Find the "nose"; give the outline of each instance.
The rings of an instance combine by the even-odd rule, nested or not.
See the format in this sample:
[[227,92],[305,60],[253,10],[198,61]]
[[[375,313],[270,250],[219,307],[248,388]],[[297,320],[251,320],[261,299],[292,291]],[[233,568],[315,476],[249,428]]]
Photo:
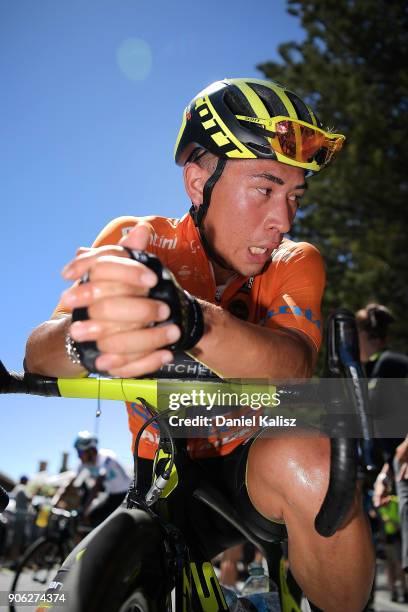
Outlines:
[[275,230],[281,234],[288,233],[292,225],[293,217],[292,212],[288,204],[286,197],[278,197],[272,202],[265,221],[265,225],[268,230]]

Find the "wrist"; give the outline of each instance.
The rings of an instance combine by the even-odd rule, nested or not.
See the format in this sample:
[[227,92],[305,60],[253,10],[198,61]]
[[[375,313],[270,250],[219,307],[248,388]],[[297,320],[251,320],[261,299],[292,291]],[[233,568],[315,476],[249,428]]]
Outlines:
[[66,353],[72,364],[81,365],[81,361],[80,356],[77,345],[68,332],[67,332],[65,336],[65,345]]
[[68,331],[65,336],[65,348],[66,354],[68,358],[71,363],[82,368],[82,373],[78,376],[86,376],[90,373],[84,366],[81,360],[81,356],[78,347],[77,343],[73,340]]

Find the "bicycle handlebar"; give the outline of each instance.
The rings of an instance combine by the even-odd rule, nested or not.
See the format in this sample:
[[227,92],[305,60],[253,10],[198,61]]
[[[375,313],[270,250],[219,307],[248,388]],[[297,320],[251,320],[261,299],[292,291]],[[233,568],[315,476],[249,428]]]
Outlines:
[[[158,408],[158,382],[158,378],[150,379],[84,378],[68,379],[48,377],[27,373],[23,374],[9,373],[0,360],[0,393],[23,393],[46,396],[77,398],[118,400],[132,402],[138,397],[142,396],[146,402]],[[362,373],[358,352],[358,338],[354,315],[348,311],[342,309],[337,311],[329,318],[328,329],[328,365],[331,376],[344,377],[353,381],[353,392],[349,398],[358,418],[363,440],[368,441],[370,437],[370,431],[366,413],[368,394],[362,378]],[[333,535],[343,523],[353,503],[357,468],[357,454],[356,441],[351,437],[331,438],[331,458],[329,486],[324,500],[315,521],[315,527],[319,534],[326,537]],[[317,400],[315,388],[301,384],[291,386],[279,387],[279,394],[295,403]],[[225,383],[221,379],[195,381],[191,383],[210,388]],[[180,380],[166,380],[166,384],[180,385]],[[241,389],[249,388],[254,389],[254,385],[242,384]],[[271,386],[259,385],[270,391]]]
[[[362,438],[364,442],[369,443],[371,435],[367,414],[368,400],[368,392],[359,357],[359,347],[358,334],[354,316],[349,310],[339,309],[328,318],[327,343],[327,365],[331,376],[338,378],[342,377],[353,382],[353,393],[350,392],[350,386],[346,384],[345,391],[358,419]],[[353,503],[357,473],[357,447],[355,439],[348,437],[331,438],[331,460],[329,485],[325,500],[315,520],[315,528],[321,536],[328,536],[334,534],[344,521]],[[366,446],[364,459],[369,470],[372,465],[370,449]],[[338,398],[333,398],[335,403]]]

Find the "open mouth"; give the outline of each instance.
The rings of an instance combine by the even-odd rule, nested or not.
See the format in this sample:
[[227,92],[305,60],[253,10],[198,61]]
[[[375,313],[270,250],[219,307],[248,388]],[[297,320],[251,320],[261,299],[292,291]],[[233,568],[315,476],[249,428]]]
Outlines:
[[248,247],[248,261],[252,264],[259,265],[263,266],[270,257],[273,249],[266,247],[257,246],[253,245]]
[[266,247],[250,246],[249,249],[250,253],[254,255],[262,255],[266,253],[268,249]]

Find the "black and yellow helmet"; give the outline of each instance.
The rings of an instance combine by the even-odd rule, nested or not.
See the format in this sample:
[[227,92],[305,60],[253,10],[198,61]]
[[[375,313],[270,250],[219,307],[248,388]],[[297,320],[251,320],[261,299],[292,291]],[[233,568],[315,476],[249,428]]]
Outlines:
[[195,96],[185,110],[174,153],[176,163],[183,166],[197,148],[202,148],[224,159],[244,159],[267,158],[303,168],[311,173],[317,172],[327,165],[341,148],[345,139],[342,135],[323,130],[320,122],[310,107],[294,93],[274,82],[251,78],[227,79],[213,83]]

